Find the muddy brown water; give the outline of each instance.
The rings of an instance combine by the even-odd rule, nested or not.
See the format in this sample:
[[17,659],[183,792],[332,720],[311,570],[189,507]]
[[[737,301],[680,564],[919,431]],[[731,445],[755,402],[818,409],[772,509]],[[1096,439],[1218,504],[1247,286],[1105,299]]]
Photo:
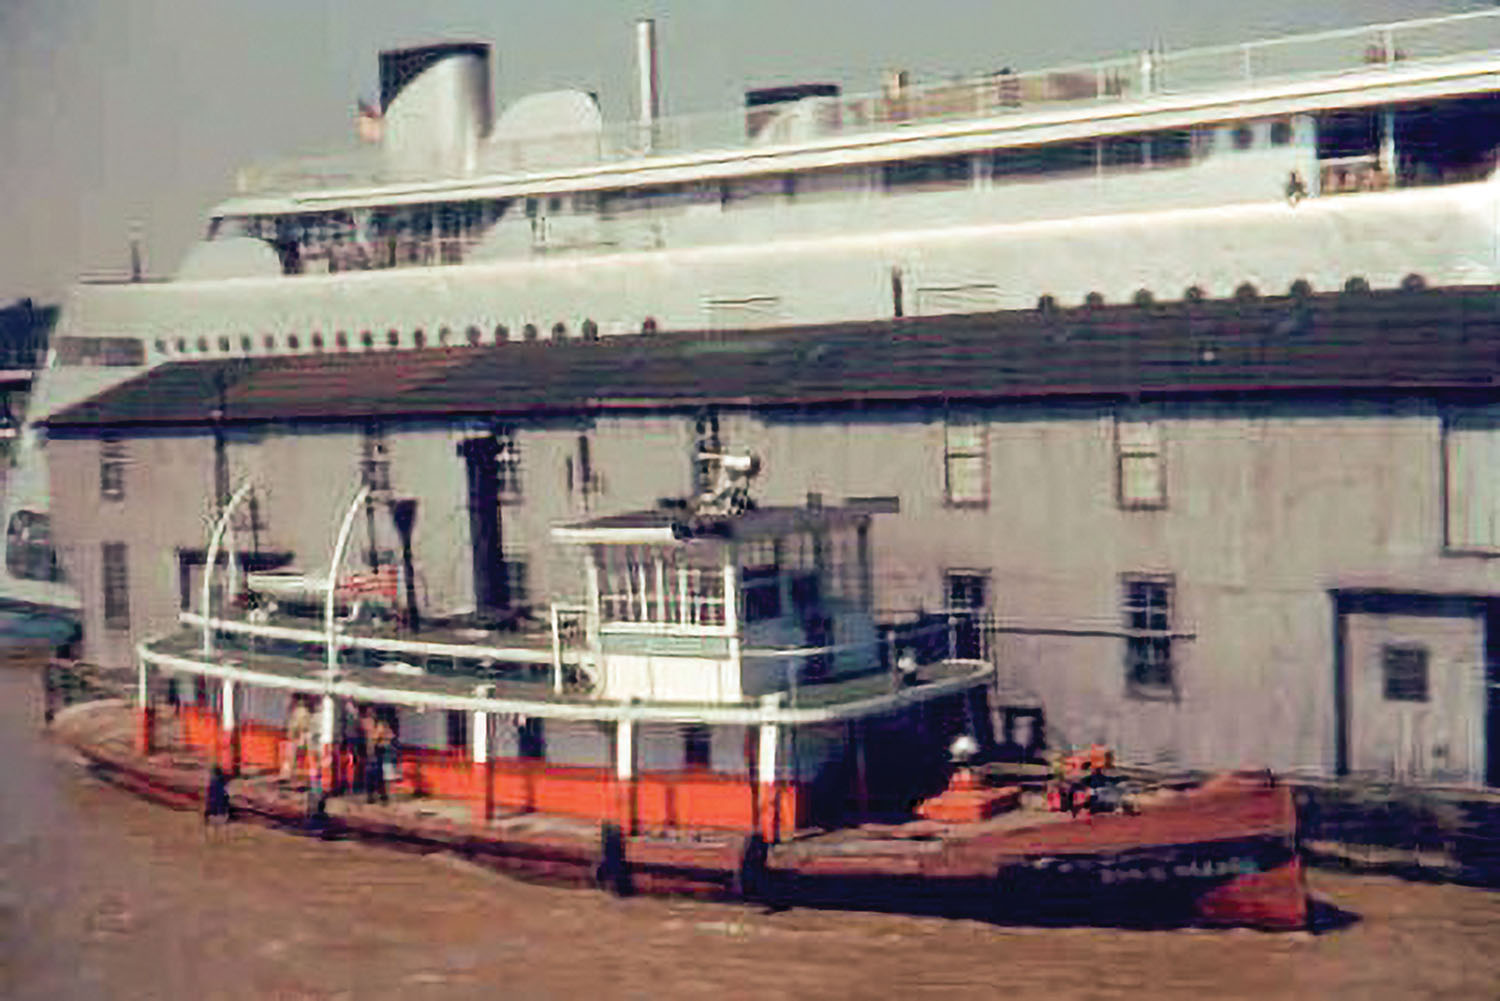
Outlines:
[[1021,929],[945,919],[795,909],[773,914],[737,906],[677,900],[629,899],[512,881],[446,856],[409,854],[367,844],[316,841],[245,824],[208,839],[197,816],[152,805],[95,780],[41,733],[40,684],[31,670],[0,668],[0,999],[653,998],[1180,998],[1500,998],[1500,895],[1485,890],[1318,873],[1311,882],[1320,899],[1358,917],[1351,925],[1319,935],[1197,930],[1145,932],[1087,928]]

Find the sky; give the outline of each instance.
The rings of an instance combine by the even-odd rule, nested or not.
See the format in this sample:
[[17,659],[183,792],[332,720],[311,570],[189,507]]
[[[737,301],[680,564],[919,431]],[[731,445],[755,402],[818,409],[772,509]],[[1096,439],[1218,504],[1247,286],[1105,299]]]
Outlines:
[[81,273],[126,269],[131,228],[138,225],[149,274],[169,275],[201,232],[213,204],[232,193],[234,171],[247,164],[352,147],[354,101],[377,96],[377,54],[383,49],[448,39],[492,42],[496,109],[529,92],[569,87],[598,93],[607,120],[633,115],[633,20],[657,19],[664,114],[735,108],[747,87],[814,81],[840,83],[848,93],[876,90],[885,70],[906,69],[921,77],[1089,61],[1156,46],[1175,49],[1483,8],[1491,3],[1438,0],[908,0],[426,0],[0,0],[0,304],[24,296],[55,302]]

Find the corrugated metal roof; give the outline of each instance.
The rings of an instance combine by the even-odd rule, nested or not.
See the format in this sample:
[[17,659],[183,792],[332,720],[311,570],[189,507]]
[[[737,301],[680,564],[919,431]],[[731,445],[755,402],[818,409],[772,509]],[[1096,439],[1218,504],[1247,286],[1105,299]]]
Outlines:
[[701,332],[610,337],[595,341],[505,343],[493,346],[182,362],[164,365],[52,417],[52,428],[206,423],[219,411],[226,422],[472,415],[522,415],[713,404],[764,406],[855,404],[915,400],[1292,392],[1493,391],[1500,383],[1500,287],[1362,293],[1274,299],[991,313],[736,332]]

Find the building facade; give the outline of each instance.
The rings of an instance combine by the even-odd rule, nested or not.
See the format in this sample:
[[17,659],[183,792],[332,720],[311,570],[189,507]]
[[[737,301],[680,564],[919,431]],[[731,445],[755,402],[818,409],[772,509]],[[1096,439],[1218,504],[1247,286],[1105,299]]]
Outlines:
[[[364,481],[418,502],[412,548],[422,607],[430,612],[529,607],[537,615],[581,592],[581,564],[547,540],[554,524],[642,507],[694,490],[700,452],[753,452],[765,463],[755,496],[766,505],[825,501],[874,511],[875,605],[894,619],[920,611],[973,613],[964,634],[998,662],[1005,697],[1041,705],[1051,746],[1107,742],[1128,762],[1199,768],[1264,766],[1305,775],[1356,773],[1422,783],[1477,785],[1500,782],[1495,666],[1500,659],[1500,314],[1493,289],[990,315],[744,334],[681,335],[436,351],[397,374],[358,354],[240,364],[206,380],[207,363],[171,365],[57,416],[48,430],[55,524],[67,570],[84,595],[86,656],[102,663],[129,664],[136,642],[173,627],[179,611],[194,607],[211,519],[227,492],[250,480],[255,502],[235,526],[234,546],[248,564],[325,568],[338,519]],[[384,510],[371,510],[353,552],[390,563],[398,541]]]

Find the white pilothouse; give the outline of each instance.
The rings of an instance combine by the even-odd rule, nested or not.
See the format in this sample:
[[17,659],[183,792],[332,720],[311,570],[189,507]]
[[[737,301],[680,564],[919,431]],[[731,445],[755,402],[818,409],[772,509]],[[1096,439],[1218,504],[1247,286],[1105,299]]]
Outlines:
[[[365,119],[367,143],[355,153],[246,169],[171,281],[80,284],[70,294],[28,416],[33,421],[161,362],[351,351],[395,351],[676,330],[764,327],[962,312],[1411,285],[1487,285],[1497,282],[1495,151],[1500,145],[1500,10],[1177,53],[1152,52],[1087,66],[1019,73],[1005,71],[926,86],[894,73],[879,94],[850,97],[828,83],[750,91],[741,111],[675,118],[658,115],[654,29],[640,24],[640,119],[608,127],[591,95],[568,91],[530,95],[492,114],[488,45],[455,42],[382,54],[380,112]],[[45,560],[47,488],[40,438],[28,424],[7,499],[8,574],[30,580],[12,595],[54,605],[77,601]]]

